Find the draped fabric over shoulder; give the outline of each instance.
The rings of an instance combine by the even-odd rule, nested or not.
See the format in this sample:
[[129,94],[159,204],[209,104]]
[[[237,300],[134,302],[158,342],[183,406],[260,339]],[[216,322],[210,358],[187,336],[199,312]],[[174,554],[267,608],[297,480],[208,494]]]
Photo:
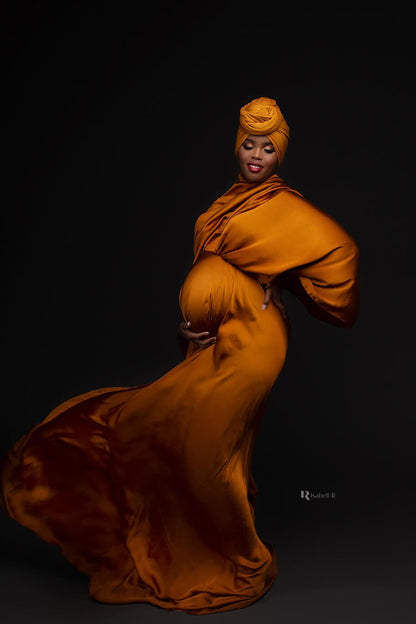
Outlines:
[[[359,295],[359,248],[349,234],[330,216],[302,197],[300,193],[286,186],[277,175],[273,175],[260,185],[245,182],[241,175],[237,183],[205,213],[196,222],[194,250],[197,258],[202,249],[216,253],[241,270],[259,275],[261,282],[268,283],[279,275],[285,285],[296,293],[315,316],[336,325],[353,326],[358,313]],[[247,198],[244,203],[233,210],[241,195]],[[255,211],[250,209],[260,196],[261,200]],[[301,294],[300,284],[309,297],[310,302]],[[227,206],[232,210],[231,215],[227,210]],[[217,221],[220,227],[215,227]]]
[[203,350],[190,342],[184,360],[150,385],[132,387],[102,388],[66,401],[14,445],[2,464],[2,504],[6,513],[50,543],[57,544],[66,558],[90,577],[90,597],[106,603],[144,602],[197,614],[224,611],[250,605],[267,591],[277,575],[275,551],[256,534],[254,510],[257,489],[250,470],[254,444],[268,395],[283,366],[288,342],[288,325],[274,304],[262,311],[263,285],[282,275],[314,316],[337,325],[352,326],[357,314],[359,247],[341,226],[274,175],[257,185],[240,178],[195,222],[195,259],[180,290],[179,302],[184,319],[191,321],[194,331],[208,330],[217,336],[217,343]]

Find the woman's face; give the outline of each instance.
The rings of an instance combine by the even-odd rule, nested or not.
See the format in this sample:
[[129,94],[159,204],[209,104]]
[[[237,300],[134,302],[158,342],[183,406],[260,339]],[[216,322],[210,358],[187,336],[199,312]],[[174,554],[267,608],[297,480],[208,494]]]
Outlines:
[[261,136],[249,135],[239,148],[237,156],[241,174],[248,182],[262,182],[277,171],[278,164],[278,159],[274,148],[267,136]]

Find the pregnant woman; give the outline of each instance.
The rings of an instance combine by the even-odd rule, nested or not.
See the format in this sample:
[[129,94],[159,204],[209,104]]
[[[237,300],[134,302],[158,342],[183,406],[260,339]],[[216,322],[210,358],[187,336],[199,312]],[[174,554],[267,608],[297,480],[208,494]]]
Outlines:
[[350,328],[357,316],[359,248],[347,232],[330,217],[286,185],[276,172],[283,158],[290,131],[274,99],[258,98],[242,108],[235,149],[240,169],[238,180],[197,220],[195,228],[194,261],[180,291],[179,301],[183,317],[178,330],[185,360],[154,382],[143,386],[103,388],[78,396],[58,406],[10,450],[2,465],[2,504],[6,513],[50,543],[58,545],[65,558],[90,577],[90,597],[105,603],[145,602],[198,615],[244,607],[260,598],[273,583],[277,570],[274,549],[259,538],[253,525],[256,487],[251,475],[253,445],[268,395],[283,366],[288,342],[288,325],[280,295],[283,286],[293,291],[317,319]]

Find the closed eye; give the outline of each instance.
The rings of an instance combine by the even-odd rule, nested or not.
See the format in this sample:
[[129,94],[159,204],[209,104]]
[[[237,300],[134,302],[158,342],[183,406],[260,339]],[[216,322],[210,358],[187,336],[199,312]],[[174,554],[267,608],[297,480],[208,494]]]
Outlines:
[[[272,147],[264,147],[264,151],[268,154],[271,154],[275,152],[274,148]],[[243,143],[243,148],[248,151],[254,148],[254,146],[249,144]]]

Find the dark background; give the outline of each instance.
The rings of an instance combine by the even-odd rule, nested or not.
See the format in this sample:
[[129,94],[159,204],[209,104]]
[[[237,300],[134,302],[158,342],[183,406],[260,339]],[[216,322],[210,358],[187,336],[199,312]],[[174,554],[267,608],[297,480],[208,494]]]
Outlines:
[[[353,329],[341,330],[313,319],[292,295],[285,296],[293,330],[286,365],[273,390],[258,439],[253,471],[259,488],[257,524],[259,535],[275,544],[280,576],[266,597],[247,609],[208,617],[215,621],[304,622],[411,622],[411,590],[414,583],[414,408],[413,319],[415,311],[413,250],[414,212],[413,193],[415,106],[411,16],[400,8],[345,10],[276,3],[139,3],[17,2],[7,4],[2,18],[4,172],[2,226],[3,364],[2,454],[60,401],[97,387],[150,383],[182,360],[176,341],[179,289],[192,261],[193,228],[196,217],[233,183],[237,173],[233,150],[239,108],[255,96],[275,97],[290,127],[292,139],[280,173],[287,182],[333,216],[353,235],[362,250],[362,289],[360,317]],[[181,621],[191,617],[143,605],[110,607],[87,600],[87,580],[67,564],[56,550],[2,515],[2,603],[7,622],[92,622]],[[300,491],[335,492],[335,499],[307,501],[300,498]]]

